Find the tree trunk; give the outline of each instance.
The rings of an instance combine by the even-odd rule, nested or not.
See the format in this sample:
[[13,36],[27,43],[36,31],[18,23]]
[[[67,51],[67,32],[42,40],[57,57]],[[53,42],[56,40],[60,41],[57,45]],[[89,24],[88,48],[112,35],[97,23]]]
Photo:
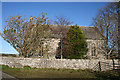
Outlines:
[[41,56],[43,56],[43,45],[41,45]]
[[[108,27],[107,25],[106,29],[107,27],[106,32],[106,39],[107,37],[106,43],[107,47],[106,48],[107,53],[108,53]],[[108,54],[107,55],[107,60],[109,58]]]
[[62,39],[61,42],[61,59],[63,59],[62,52]]

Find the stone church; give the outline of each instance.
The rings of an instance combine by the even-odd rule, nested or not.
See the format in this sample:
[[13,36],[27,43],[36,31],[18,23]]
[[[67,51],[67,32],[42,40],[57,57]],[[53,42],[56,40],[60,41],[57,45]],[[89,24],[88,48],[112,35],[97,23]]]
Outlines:
[[[103,34],[99,31],[97,27],[92,27],[84,26],[80,26],[81,30],[82,30],[84,35],[86,36],[84,37],[88,40],[85,41],[88,43],[88,52],[86,56],[90,59],[105,59],[105,54],[104,56],[105,52],[102,50],[105,46],[105,39],[106,39]],[[58,43],[59,45],[60,39],[58,34],[56,37],[52,38],[48,40],[46,40],[46,42],[44,44],[44,49],[47,44],[49,47],[48,54],[50,59],[51,57],[52,59],[55,58],[56,54],[56,51],[59,46]],[[55,36],[55,34],[53,35]]]
[[[106,51],[104,50],[105,48],[105,44],[106,40],[105,36],[101,33],[97,27],[80,26],[79,26],[83,32],[83,35],[84,33],[86,40],[87,38],[86,42],[88,43],[88,50],[87,55],[84,56],[86,56],[90,59],[105,59],[105,55]],[[60,34],[50,34],[53,36],[48,39],[45,39],[43,45],[43,49],[42,49],[44,53],[46,50],[46,48],[48,48],[47,50],[47,54],[48,58],[54,59],[56,55],[57,50],[59,46],[60,40]],[[53,29],[57,29],[59,28],[55,25],[54,25],[49,26]],[[31,23],[33,19],[33,18],[31,16],[30,21]],[[38,53],[35,54],[39,55],[40,54],[38,49]],[[34,24],[33,26],[35,26]],[[43,56],[42,54],[41,56]],[[69,26],[68,27],[69,29]]]

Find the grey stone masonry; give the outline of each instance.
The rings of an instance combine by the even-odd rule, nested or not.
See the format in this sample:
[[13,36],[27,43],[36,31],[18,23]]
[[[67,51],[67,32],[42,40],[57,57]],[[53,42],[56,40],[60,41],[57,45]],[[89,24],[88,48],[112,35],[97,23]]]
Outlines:
[[[59,69],[59,68],[74,69],[93,69],[94,71],[95,67],[99,66],[98,65],[99,60],[101,62],[108,63],[106,64],[112,67],[108,68],[104,68],[107,66],[103,66],[105,65],[101,63],[101,66],[102,70],[107,70],[112,69],[113,60],[112,62],[112,60],[108,60],[102,59],[103,60],[93,59],[61,59],[63,60],[59,59],[48,59],[32,58],[19,58],[15,57],[17,58],[13,57],[15,58],[11,57],[2,57],[2,60],[0,64],[3,65],[8,65],[10,67],[23,68],[25,66],[30,66],[32,68],[55,68]],[[114,60],[115,64],[119,63],[118,62],[118,60]]]

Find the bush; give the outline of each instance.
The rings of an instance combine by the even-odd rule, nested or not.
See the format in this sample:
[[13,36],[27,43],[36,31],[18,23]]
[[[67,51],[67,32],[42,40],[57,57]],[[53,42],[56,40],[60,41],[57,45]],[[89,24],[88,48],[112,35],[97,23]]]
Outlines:
[[71,55],[66,57],[69,59],[87,59],[87,58],[80,55]]
[[29,66],[24,66],[24,69],[28,69],[28,70],[32,68]]

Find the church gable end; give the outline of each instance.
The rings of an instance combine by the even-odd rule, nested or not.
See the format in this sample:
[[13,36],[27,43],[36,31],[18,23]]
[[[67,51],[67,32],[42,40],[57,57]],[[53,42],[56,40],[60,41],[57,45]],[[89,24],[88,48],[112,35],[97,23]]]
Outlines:
[[87,54],[88,58],[93,58],[91,59],[96,58],[98,59],[105,58],[105,55],[104,54],[106,53],[101,50],[102,47],[105,47],[105,40],[106,40],[104,36],[103,34],[102,36],[102,34],[98,29],[97,27],[92,27],[80,26],[81,30],[82,28],[83,33],[85,36],[87,40],[86,40],[88,44],[88,49],[89,49]]

